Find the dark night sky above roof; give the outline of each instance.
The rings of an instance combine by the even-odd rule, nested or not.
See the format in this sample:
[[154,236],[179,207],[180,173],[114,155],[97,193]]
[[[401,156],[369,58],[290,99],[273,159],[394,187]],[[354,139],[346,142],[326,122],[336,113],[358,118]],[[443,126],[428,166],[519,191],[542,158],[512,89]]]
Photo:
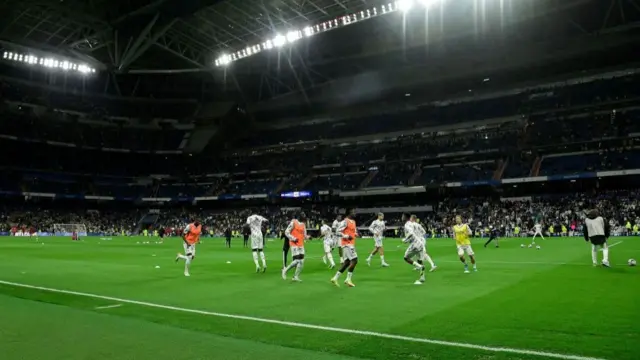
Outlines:
[[[293,46],[240,60],[225,70],[213,67],[213,60],[222,53],[240,49],[272,37],[276,33],[304,27],[387,2],[376,0],[104,0],[6,0],[0,3],[0,11],[4,14],[0,24],[0,38],[5,41],[78,57],[89,56],[102,63],[118,82],[153,81],[158,75],[146,74],[159,70],[179,70],[173,75],[162,75],[165,83],[167,77],[181,77],[180,83],[191,78],[196,89],[210,89],[205,98],[230,99],[247,102],[265,101],[289,93],[306,93],[342,78],[364,73],[381,72],[428,63],[437,54],[473,60],[473,52],[480,48],[512,46],[553,40],[558,44],[573,38],[620,30],[633,29],[640,17],[640,0],[449,0],[427,18],[422,14],[413,14],[407,18],[405,28],[401,14],[386,15],[300,41]],[[473,4],[485,4],[481,10]]]

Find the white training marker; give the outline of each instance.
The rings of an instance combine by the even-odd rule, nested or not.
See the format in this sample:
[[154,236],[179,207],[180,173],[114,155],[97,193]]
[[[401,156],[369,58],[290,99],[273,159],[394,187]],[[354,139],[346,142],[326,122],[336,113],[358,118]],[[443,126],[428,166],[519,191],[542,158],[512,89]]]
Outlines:
[[155,268],[158,269],[161,267],[157,265],[156,264]]
[[156,254],[153,254],[150,256],[155,257],[156,257]]
[[96,310],[101,310],[106,309],[117,308],[122,306],[122,304],[114,304],[112,305],[111,305],[95,307]]
[[225,263],[230,264],[231,264],[231,261],[228,261]]

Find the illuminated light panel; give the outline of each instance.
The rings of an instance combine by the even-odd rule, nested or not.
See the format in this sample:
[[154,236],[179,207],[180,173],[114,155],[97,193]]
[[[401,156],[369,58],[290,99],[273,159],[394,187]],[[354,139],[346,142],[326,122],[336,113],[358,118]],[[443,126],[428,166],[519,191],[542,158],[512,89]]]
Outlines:
[[5,60],[24,63],[30,65],[38,65],[47,68],[56,68],[61,69],[64,71],[76,71],[84,74],[91,73],[95,73],[96,69],[92,68],[85,64],[80,64],[65,60],[56,60],[56,59],[40,57],[28,54],[22,54],[9,52],[5,51],[2,58]]
[[379,16],[397,12],[406,13],[410,11],[417,10],[421,7],[427,9],[435,5],[441,4],[445,0],[397,0],[363,10],[334,19],[325,21],[321,23],[304,27],[300,30],[288,30],[285,35],[277,34],[271,39],[235,52],[230,55],[222,55],[214,60],[215,66],[224,66],[249,56],[257,54],[263,51],[282,47],[293,43],[303,38],[346,26],[368,19]]

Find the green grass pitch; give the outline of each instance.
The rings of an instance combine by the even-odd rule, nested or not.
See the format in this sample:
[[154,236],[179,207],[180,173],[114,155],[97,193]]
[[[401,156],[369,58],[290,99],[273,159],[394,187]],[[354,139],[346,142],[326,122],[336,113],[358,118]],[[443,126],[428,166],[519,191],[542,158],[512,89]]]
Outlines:
[[640,340],[640,268],[627,266],[627,258],[640,258],[640,238],[611,238],[611,269],[591,266],[590,247],[581,238],[555,238],[541,241],[542,250],[519,247],[530,239],[504,239],[500,248],[482,248],[482,239],[474,239],[479,272],[464,275],[451,239],[431,239],[428,250],[440,269],[428,275],[424,286],[412,285],[418,274],[402,261],[404,246],[396,239],[385,240],[387,268],[381,268],[377,256],[369,268],[364,261],[372,246],[372,240],[361,239],[357,246],[361,261],[353,277],[357,288],[334,287],[328,282],[333,273],[321,261],[321,242],[309,242],[302,284],[281,280],[281,241],[267,241],[266,254],[270,267],[266,274],[256,274],[250,252],[242,247],[242,241],[235,238],[231,249],[226,249],[222,239],[203,239],[188,279],[183,276],[183,263],[174,263],[175,253],[182,250],[181,240],[175,237],[157,245],[154,238],[87,238],[77,243],[65,238],[0,238],[0,352],[2,360],[152,359],[156,360],[239,359],[380,359],[446,359],[485,360],[553,358],[583,360],[592,359],[625,360],[637,359]]

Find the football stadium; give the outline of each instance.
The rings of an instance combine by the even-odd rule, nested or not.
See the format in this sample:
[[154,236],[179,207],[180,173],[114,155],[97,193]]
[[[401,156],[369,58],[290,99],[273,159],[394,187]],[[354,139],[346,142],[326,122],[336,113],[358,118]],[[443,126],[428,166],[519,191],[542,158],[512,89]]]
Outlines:
[[63,0],[0,1],[0,280],[0,359],[12,360],[376,359],[455,360],[637,360],[640,341],[640,171],[640,66],[638,62],[640,0]]

